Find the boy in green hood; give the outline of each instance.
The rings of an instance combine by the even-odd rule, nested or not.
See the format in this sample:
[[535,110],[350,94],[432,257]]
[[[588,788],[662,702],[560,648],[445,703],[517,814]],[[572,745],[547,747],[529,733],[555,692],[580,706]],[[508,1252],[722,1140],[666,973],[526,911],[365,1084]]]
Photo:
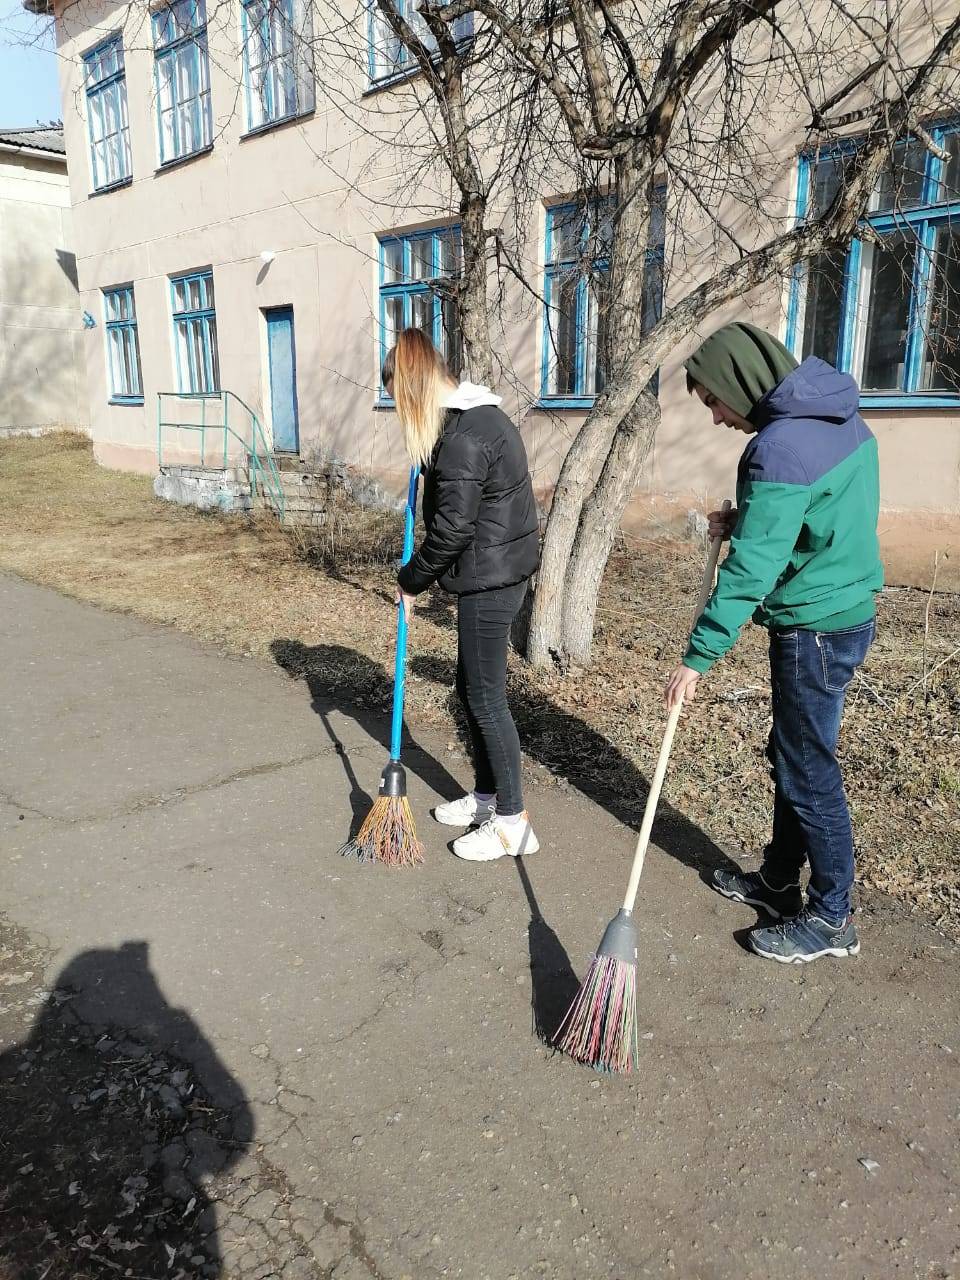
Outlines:
[[[854,379],[813,356],[800,364],[776,338],[751,324],[735,323],[717,330],[686,362],[688,388],[711,411],[714,422],[750,435],[738,467],[736,511],[710,514],[710,535],[730,538],[730,551],[720,569],[717,586],[693,632],[681,666],[671,674],[664,694],[668,707],[694,698],[699,679],[732,647],[748,618],[769,629],[773,720],[768,749],[776,785],[772,836],[758,872],[715,871],[711,884],[723,896],[761,908],[781,924],[750,931],[748,944],[761,957],[791,964],[858,954],[860,944],[850,916],[855,863],[851,825],[836,749],[846,690],[875,635],[875,595],[883,584],[878,542],[879,478],[876,441],[858,413],[859,391]],[[799,882],[804,862],[811,866],[806,906]]]

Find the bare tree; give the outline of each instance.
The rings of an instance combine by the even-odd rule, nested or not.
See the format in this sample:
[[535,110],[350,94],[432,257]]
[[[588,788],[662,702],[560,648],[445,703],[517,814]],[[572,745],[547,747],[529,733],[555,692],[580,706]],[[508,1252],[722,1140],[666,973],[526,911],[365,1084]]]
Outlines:
[[[380,92],[361,96],[356,86],[367,81],[368,6],[306,1],[310,22],[298,35],[320,71],[320,91],[352,128],[334,147],[313,152],[358,197],[426,218],[460,215],[464,260],[459,274],[429,282],[438,297],[456,303],[467,369],[484,381],[510,374],[506,334],[524,308],[528,317],[545,306],[539,243],[530,244],[533,207],[549,192],[575,192],[590,233],[584,236],[577,267],[596,297],[597,396],[562,460],[550,510],[527,645],[534,664],[589,662],[599,586],[622,516],[643,471],[661,417],[654,379],[665,358],[699,331],[713,313],[760,287],[774,288],[802,262],[824,262],[850,242],[883,172],[895,174],[903,137],[936,150],[929,125],[958,106],[960,17],[954,0],[672,0],[656,5],[636,0],[420,0],[371,0],[377,21],[405,52],[404,72]],[[783,182],[801,148],[826,153],[837,144],[845,148],[835,181],[802,222],[796,223]],[[665,216],[669,229],[663,266],[664,306],[651,309],[648,264]],[[951,342],[942,291],[930,310],[931,345],[943,352]],[[209,19],[222,10],[224,30],[235,27],[228,3],[211,1]],[[129,24],[145,23],[148,8],[142,0],[131,0]],[[393,185],[384,188],[385,158],[393,157]],[[236,50],[229,54],[240,101]],[[356,139],[369,144],[357,161]]]
[[[469,13],[496,33],[515,74],[553,106],[538,124],[553,138],[561,128],[568,148],[567,165],[592,194],[612,196],[607,271],[596,278],[604,386],[565,457],[549,514],[527,652],[534,664],[589,661],[599,583],[624,510],[642,471],[661,415],[650,381],[664,358],[718,308],[789,271],[795,264],[849,241],[899,140],[909,134],[933,146],[925,121],[956,103],[960,16],[944,22],[929,7],[819,0],[789,6],[781,0],[676,0],[666,8],[573,0],[560,9],[498,0],[455,0],[439,7],[426,0],[419,7],[434,27]],[[775,205],[766,183],[790,161],[780,142],[786,132],[793,147],[857,140],[830,204],[797,226]],[[664,179],[676,241],[693,230],[697,248],[675,251],[671,299],[658,323],[644,331],[642,291],[651,220]],[[714,260],[713,274],[689,270],[694,255]]]

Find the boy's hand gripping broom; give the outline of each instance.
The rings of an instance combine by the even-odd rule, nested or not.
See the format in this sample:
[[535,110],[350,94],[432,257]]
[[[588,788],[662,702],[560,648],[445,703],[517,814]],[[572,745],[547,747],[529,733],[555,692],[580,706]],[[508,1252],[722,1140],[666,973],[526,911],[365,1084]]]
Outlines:
[[[670,710],[653,779],[649,791],[623,906],[607,927],[593,961],[579,991],[553,1039],[555,1046],[576,1060],[607,1072],[631,1072],[637,1054],[636,995],[638,949],[639,940],[633,914],[641,872],[667,767],[670,751],[682,708],[682,699]],[[709,548],[702,584],[690,629],[695,626],[711,592],[723,539],[713,538]],[[723,504],[723,511],[731,510],[729,500]]]
[[[414,819],[407,797],[406,774],[400,762],[408,627],[405,608],[402,602],[398,605],[398,618],[390,756],[381,776],[378,795],[357,834],[340,849],[341,854],[354,856],[360,861],[375,861],[394,866],[413,866],[423,862],[423,849],[417,838]],[[419,470],[415,466],[410,473],[401,564],[406,564],[412,556]]]

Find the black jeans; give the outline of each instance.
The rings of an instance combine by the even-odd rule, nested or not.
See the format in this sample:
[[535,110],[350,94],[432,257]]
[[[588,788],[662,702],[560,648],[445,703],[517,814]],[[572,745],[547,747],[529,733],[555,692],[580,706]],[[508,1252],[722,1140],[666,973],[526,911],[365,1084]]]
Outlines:
[[811,875],[807,893],[811,909],[833,922],[845,919],[850,910],[850,893],[854,880],[854,851],[850,818],[836,751],[847,687],[866,656],[875,634],[874,620],[836,633],[793,629],[770,632],[770,653],[773,699],[773,724],[768,747],[776,786],[772,841],[765,852],[764,869],[775,883],[797,881],[802,864],[809,859]]
[[523,810],[520,743],[516,727],[507,704],[506,691],[507,652],[511,627],[526,596],[527,581],[512,586],[463,595],[458,600],[458,655],[456,689],[464,708],[471,736],[477,793],[497,795],[497,812],[504,814],[517,814]]

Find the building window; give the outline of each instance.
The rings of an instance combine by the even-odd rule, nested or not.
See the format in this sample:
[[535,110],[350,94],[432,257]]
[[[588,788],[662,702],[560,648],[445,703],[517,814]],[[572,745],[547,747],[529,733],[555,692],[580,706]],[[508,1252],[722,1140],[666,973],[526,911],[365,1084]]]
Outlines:
[[[612,238],[613,201],[606,199],[556,205],[547,209],[546,225],[544,345],[540,399],[552,407],[589,407],[606,382],[601,353],[605,346],[598,296],[598,282],[609,271],[609,248]],[[649,330],[662,314],[665,229],[665,188],[658,188],[652,209],[643,285],[643,332]]]
[[171,282],[172,292],[174,337],[179,392],[183,394],[218,394],[220,386],[213,277],[212,271],[208,270],[173,278]]
[[[368,70],[371,83],[377,85],[415,73],[420,69],[417,59],[398,38],[376,0],[370,0]],[[394,0],[394,7],[431,55],[437,52],[437,44],[425,20],[416,7],[417,0]],[[452,28],[455,40],[459,43],[469,40],[473,33],[473,13],[454,21]]]
[[111,403],[143,403],[143,396],[137,324],[133,285],[126,285],[103,290],[106,339]]
[[[858,378],[865,404],[875,407],[955,406],[960,396],[960,124],[931,130],[935,143],[947,153],[945,160],[914,139],[897,144],[890,165],[882,175],[861,226],[870,234],[856,237],[847,249],[818,254],[796,269],[791,288],[787,342],[799,358],[816,355]],[[798,179],[798,218],[819,214],[829,207],[842,183],[847,147],[801,157]]]
[[[459,225],[430,231],[384,237],[379,242],[380,264],[380,364],[402,328],[418,327],[430,336],[454,374],[458,375],[462,365],[462,346],[454,298],[445,295],[444,282],[458,277],[461,269],[462,244]],[[385,398],[381,387],[381,400]]]
[[124,56],[122,36],[116,35],[83,56],[93,183],[94,190],[102,190],[129,180],[132,172]]
[[161,164],[170,163],[209,148],[212,144],[211,105],[205,5],[203,0],[171,0],[152,15],[157,93],[160,155]]
[[253,130],[309,112],[315,107],[315,78],[311,43],[312,37],[311,8],[308,0],[244,0],[243,13],[247,111],[247,128]]

